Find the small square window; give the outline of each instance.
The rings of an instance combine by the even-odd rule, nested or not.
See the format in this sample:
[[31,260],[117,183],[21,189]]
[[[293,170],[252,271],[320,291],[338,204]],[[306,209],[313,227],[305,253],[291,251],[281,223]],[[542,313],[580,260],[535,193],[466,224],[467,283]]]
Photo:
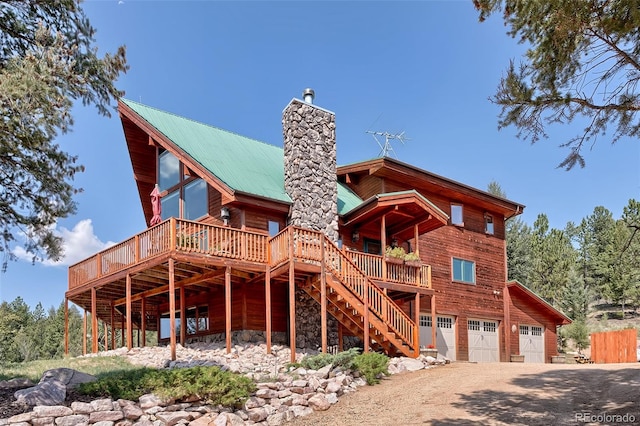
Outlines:
[[453,225],[460,226],[464,226],[463,213],[463,206],[459,204],[451,204],[451,224]]
[[475,284],[475,263],[471,261],[456,258],[452,258],[452,271],[453,281],[462,282],[464,283]]
[[493,216],[488,214],[485,214],[484,218],[485,224],[485,233],[490,235],[494,235],[494,227]]

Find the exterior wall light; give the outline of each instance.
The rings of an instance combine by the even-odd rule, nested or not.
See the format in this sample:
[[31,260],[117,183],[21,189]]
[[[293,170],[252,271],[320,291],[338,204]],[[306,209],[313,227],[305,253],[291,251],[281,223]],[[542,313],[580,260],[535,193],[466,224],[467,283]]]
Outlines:
[[228,207],[224,206],[221,208],[221,212],[220,214],[225,226],[229,224],[230,214]]
[[352,242],[358,242],[360,238],[359,231],[356,229],[355,229],[352,234]]

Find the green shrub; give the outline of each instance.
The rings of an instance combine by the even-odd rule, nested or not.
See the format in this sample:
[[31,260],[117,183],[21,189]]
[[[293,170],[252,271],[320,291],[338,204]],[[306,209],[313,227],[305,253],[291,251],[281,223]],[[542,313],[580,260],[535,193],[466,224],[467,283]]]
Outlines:
[[147,393],[153,393],[161,397],[172,398],[180,400],[190,396],[196,396],[209,404],[240,407],[256,388],[252,380],[246,377],[227,371],[223,371],[217,367],[193,367],[168,370],[157,370],[146,368],[125,372],[120,371],[106,374],[102,376],[95,382],[83,384],[79,387],[80,392],[94,396],[109,397],[116,399],[138,400],[139,397]]
[[349,349],[349,350],[337,353],[334,357],[333,366],[336,367],[340,367],[344,369],[352,369],[354,368],[353,364],[353,360],[358,356],[360,352],[360,348],[355,347]]
[[382,374],[389,375],[388,368],[389,358],[383,354],[373,352],[369,352],[356,356],[353,360],[353,365],[365,378],[368,385],[376,384],[380,382],[379,376]]
[[333,363],[334,359],[334,355],[329,354],[325,353],[320,353],[313,356],[303,358],[300,363],[303,368],[308,369],[317,370],[325,366]]
[[308,369],[319,370],[327,365],[331,365],[334,367],[340,367],[344,369],[353,369],[352,363],[353,359],[359,354],[360,348],[352,348],[346,351],[340,352],[334,355],[325,353],[321,353],[316,355],[304,358],[300,363],[303,368]]

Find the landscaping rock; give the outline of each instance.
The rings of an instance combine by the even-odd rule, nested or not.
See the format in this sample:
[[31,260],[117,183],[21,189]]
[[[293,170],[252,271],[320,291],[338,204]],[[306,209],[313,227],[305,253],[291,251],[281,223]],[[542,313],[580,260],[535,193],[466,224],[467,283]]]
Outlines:
[[17,403],[33,406],[40,405],[58,405],[64,402],[66,398],[66,387],[64,383],[54,379],[53,379],[40,383],[33,387],[20,390],[14,393]]

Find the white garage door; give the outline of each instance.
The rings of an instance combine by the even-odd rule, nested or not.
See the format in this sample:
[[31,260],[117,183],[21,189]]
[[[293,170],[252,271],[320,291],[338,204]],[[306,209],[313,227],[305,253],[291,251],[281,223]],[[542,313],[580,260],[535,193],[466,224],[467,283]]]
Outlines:
[[[439,355],[443,356],[451,360],[456,360],[455,339],[455,331],[454,327],[455,321],[455,317],[443,316],[437,316],[436,341],[436,347],[438,350]],[[420,345],[425,347],[430,344],[432,344],[432,323],[430,315],[420,315]]]
[[497,321],[474,319],[469,319],[468,325],[469,361],[476,362],[499,362],[498,336],[498,325]]
[[531,363],[545,363],[544,354],[544,332],[542,327],[538,326],[520,325],[519,329],[520,331],[519,344],[520,350],[520,354],[524,356],[524,361]]

